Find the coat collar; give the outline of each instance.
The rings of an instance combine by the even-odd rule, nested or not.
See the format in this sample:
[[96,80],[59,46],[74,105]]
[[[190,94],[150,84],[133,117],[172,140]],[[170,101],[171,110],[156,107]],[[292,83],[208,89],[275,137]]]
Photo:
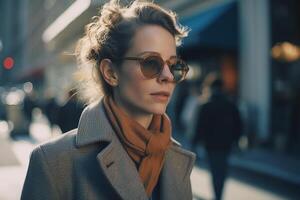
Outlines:
[[109,142],[113,140],[113,130],[106,116],[104,108],[103,103],[102,101],[97,102],[97,103],[90,105],[84,109],[84,110],[81,115],[79,122],[78,129],[78,133],[76,139],[76,145],[79,147],[98,142],[104,141]]
[[[137,170],[134,163],[127,154],[114,132],[106,116],[102,100],[97,103],[89,106],[83,111],[80,119],[76,139],[76,146],[79,148],[86,145],[99,142],[105,142],[109,143],[97,156],[98,162],[102,170],[115,189],[122,198],[126,200],[133,199],[148,199],[143,185],[141,181]],[[160,192],[163,199],[185,199],[186,192],[192,193],[190,191],[186,191],[191,187],[188,187],[190,183],[190,175],[195,159],[195,155],[192,153],[181,149],[176,141],[172,139],[173,143],[166,153],[164,165],[161,173],[160,182],[161,188]]]
[[192,195],[190,179],[191,172],[193,168],[196,157],[194,153],[185,150],[178,146],[173,143],[173,144],[166,153],[164,165],[160,176],[161,182],[161,199],[172,199],[176,200],[183,199],[192,199]]

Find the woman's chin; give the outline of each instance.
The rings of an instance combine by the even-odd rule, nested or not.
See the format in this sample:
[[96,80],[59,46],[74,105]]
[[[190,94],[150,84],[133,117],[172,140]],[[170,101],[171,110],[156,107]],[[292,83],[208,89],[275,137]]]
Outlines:
[[160,115],[164,114],[166,111],[166,106],[164,105],[154,105],[156,106],[151,106],[147,107],[147,109],[150,113]]

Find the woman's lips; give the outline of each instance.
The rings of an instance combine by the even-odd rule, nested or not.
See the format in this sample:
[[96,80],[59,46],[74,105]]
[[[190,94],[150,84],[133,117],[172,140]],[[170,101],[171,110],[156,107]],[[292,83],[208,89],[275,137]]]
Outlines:
[[152,98],[153,97],[155,101],[163,102],[167,102],[169,100],[170,94],[169,92],[158,92],[154,93],[151,93]]

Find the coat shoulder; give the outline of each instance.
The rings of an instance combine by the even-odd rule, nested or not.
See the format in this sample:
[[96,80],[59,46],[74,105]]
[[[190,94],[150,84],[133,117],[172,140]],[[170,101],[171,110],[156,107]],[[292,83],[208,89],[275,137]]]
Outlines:
[[40,146],[36,147],[33,153],[39,149],[41,150],[49,164],[51,164],[51,162],[55,162],[56,160],[67,159],[73,154],[76,150],[75,142],[77,133],[77,129],[74,129],[58,137],[39,145]]
[[71,150],[75,148],[75,143],[77,132],[78,129],[74,129],[70,131],[65,133],[58,137],[46,142],[38,146],[42,147],[40,148],[48,151],[57,151],[61,152],[62,151],[66,151]]
[[196,159],[196,154],[193,152],[183,148],[182,146],[175,143],[173,143],[170,148],[172,151],[179,155],[181,155],[181,157],[185,157],[190,159],[194,164],[194,162]]

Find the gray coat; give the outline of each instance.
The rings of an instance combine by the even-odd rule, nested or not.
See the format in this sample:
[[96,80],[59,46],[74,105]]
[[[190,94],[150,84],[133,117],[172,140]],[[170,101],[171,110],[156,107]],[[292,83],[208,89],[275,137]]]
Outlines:
[[[32,152],[27,174],[22,193],[21,200],[66,200],[70,199],[91,200],[115,200],[119,199],[130,200],[144,200],[148,199],[144,188],[135,165],[122,146],[115,134],[104,112],[103,102],[100,102],[92,106],[87,107],[83,112],[81,116],[78,128],[67,133],[55,140],[39,146]],[[174,140],[173,143],[166,153],[164,165],[160,177],[159,191],[160,199],[167,200],[179,200],[192,199],[190,176],[195,159],[195,154],[182,149]]]

